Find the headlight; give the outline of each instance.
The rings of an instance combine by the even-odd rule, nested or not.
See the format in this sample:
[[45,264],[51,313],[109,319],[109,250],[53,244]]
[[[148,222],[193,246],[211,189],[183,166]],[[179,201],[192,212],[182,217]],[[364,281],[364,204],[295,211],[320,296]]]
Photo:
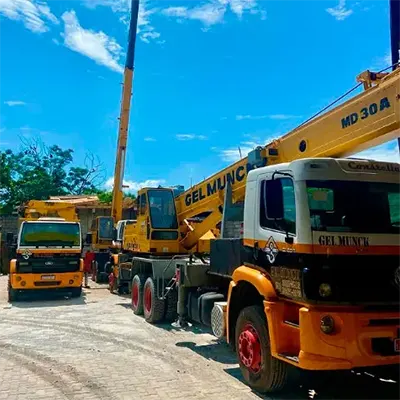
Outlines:
[[327,283],[321,283],[319,287],[319,293],[321,297],[325,298],[331,296],[332,292],[332,290],[331,286]]
[[323,333],[327,334],[331,334],[334,332],[335,326],[333,317],[329,315],[325,315],[327,316],[322,317],[320,323],[320,328]]

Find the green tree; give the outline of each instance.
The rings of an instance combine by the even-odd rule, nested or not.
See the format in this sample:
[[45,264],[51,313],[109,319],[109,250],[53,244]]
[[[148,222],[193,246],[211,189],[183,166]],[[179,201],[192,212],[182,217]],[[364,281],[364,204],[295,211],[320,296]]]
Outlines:
[[47,146],[37,139],[30,140],[22,139],[22,150],[16,153],[11,150],[0,151],[0,203],[1,213],[10,213],[15,207],[32,199],[43,200],[53,196],[71,194],[86,194],[95,191],[98,184],[104,180],[102,164],[92,155],[88,155],[85,159],[84,166],[80,167],[71,166],[73,159],[73,149],[62,150],[58,145]]

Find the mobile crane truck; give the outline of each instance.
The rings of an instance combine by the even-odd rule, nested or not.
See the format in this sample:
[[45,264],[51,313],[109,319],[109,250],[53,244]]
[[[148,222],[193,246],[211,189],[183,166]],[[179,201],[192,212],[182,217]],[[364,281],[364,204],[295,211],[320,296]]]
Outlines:
[[[366,90],[341,105],[301,126],[278,140],[250,152],[248,156],[177,196],[169,188],[143,188],[138,193],[138,214],[136,222],[125,227],[121,253],[118,257],[120,275],[131,282],[132,307],[135,314],[144,316],[148,322],[155,323],[178,316],[178,327],[190,319],[210,327],[218,338],[224,337],[235,349],[244,378],[251,387],[260,392],[276,391],[287,386],[293,366],[305,370],[346,370],[399,364],[400,335],[399,286],[400,278],[399,251],[399,164],[344,158],[361,150],[398,137],[400,128],[400,68],[392,72],[376,74],[368,71],[359,75],[357,80]],[[210,241],[210,253],[199,251],[199,240],[221,220],[221,238]],[[187,221],[200,214],[207,216],[194,225]]]
[[[138,219],[125,227],[120,253],[112,258],[119,280],[130,282],[133,312],[151,323],[177,318],[175,326],[183,326],[189,320],[210,326],[217,337],[226,339],[236,351],[243,376],[249,386],[260,392],[271,392],[285,388],[290,382],[292,370],[330,371],[399,365],[400,334],[399,287],[400,278],[399,259],[399,164],[342,158],[398,137],[400,132],[400,69],[389,73],[362,72],[357,79],[365,91],[330,111],[310,120],[288,134],[264,147],[256,148],[243,159],[177,196],[170,188],[143,188],[138,193]],[[202,237],[221,222],[220,237],[201,244]]]
[[[126,226],[123,239],[124,261],[130,268],[120,268],[131,281],[132,307],[135,314],[144,314],[146,321],[155,323],[178,314],[178,327],[190,320],[210,326],[217,337],[226,339],[235,349],[244,378],[251,387],[260,392],[271,392],[286,388],[296,368],[317,371],[347,370],[400,364],[400,178],[400,164],[342,158],[397,137],[400,126],[400,69],[389,74],[365,72],[357,78],[365,89],[362,93],[264,147],[257,148],[245,158],[176,197],[169,188],[144,188],[138,192],[139,209],[136,223]],[[200,238],[222,220],[221,238],[210,241],[210,254],[197,252]],[[194,226],[187,220],[205,212],[208,216]]]
[[83,262],[81,258],[82,244],[80,223],[75,211],[75,206],[69,203],[31,200],[24,209],[24,217],[20,219],[20,225],[18,235],[16,257],[10,261],[10,271],[8,285],[8,298],[10,302],[18,300],[22,293],[27,294],[42,291],[54,291],[69,294],[73,297],[80,297],[82,290]]

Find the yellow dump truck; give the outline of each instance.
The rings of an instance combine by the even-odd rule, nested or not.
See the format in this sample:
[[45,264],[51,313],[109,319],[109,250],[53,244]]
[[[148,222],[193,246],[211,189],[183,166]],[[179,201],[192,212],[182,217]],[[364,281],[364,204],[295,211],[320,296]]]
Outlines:
[[8,286],[8,297],[10,302],[18,300],[20,294],[43,290],[48,291],[55,291],[69,294],[73,297],[79,297],[82,291],[83,263],[81,256],[82,248],[81,227],[73,205],[61,202],[43,201],[30,201],[25,209],[25,215],[20,221],[17,243],[16,257],[10,261],[10,270]]

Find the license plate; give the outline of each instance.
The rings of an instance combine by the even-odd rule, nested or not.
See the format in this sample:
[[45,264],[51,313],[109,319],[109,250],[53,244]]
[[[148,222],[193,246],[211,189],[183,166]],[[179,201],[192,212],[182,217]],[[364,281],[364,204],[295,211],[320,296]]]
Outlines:
[[53,275],[42,275],[41,278],[41,280],[54,280],[55,278],[55,276]]
[[394,341],[394,348],[396,352],[400,352],[400,338],[396,338]]

